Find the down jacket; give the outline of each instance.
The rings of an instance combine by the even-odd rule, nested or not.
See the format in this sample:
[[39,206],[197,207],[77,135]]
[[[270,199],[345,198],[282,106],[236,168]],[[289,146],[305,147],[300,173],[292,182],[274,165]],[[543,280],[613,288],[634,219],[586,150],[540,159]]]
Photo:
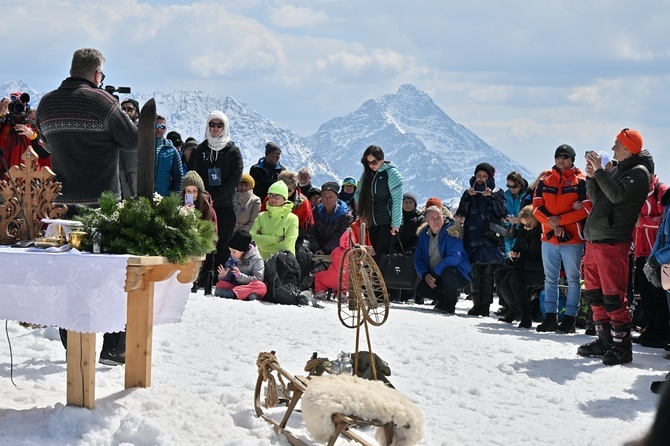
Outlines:
[[[485,185],[493,191],[492,196],[485,196],[481,194],[469,195],[466,190],[461,199],[456,215],[465,218],[464,225],[464,236],[463,241],[467,251],[468,257],[471,263],[488,264],[486,263],[499,264],[504,262],[503,248],[500,248],[484,235],[485,221],[490,221],[502,225],[502,219],[507,215],[505,194],[500,188],[496,188],[494,178],[490,178]],[[473,176],[470,180],[471,187],[475,180]]]
[[430,265],[430,255],[429,251],[430,239],[428,232],[431,228],[426,224],[420,228],[415,252],[414,253],[414,264],[418,275],[423,279],[428,273],[433,272],[436,276],[440,276],[445,268],[450,266],[456,267],[463,277],[470,281],[470,275],[472,268],[462,240],[463,231],[459,222],[445,222],[440,231],[438,238],[438,246],[442,261],[435,268],[431,270]]
[[[289,250],[295,257],[295,246],[298,235],[298,217],[292,213],[293,203],[288,201],[281,206],[268,206],[267,210],[260,213],[254,222],[250,233],[258,248],[259,252],[263,259],[267,260],[272,254],[282,250]],[[284,236],[283,240],[279,239]]]

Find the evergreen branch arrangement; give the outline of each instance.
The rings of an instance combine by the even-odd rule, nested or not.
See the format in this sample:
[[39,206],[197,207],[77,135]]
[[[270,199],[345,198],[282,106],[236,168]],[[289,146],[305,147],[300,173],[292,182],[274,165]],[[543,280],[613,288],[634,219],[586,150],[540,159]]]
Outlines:
[[91,252],[92,242],[91,235],[94,227],[101,233],[101,253],[158,256],[166,257],[170,263],[187,263],[190,256],[201,256],[214,251],[217,239],[213,222],[201,219],[199,210],[188,210],[180,206],[179,196],[175,194],[165,197],[155,194],[153,203],[145,197],[136,197],[118,202],[116,196],[110,192],[105,192],[100,196],[98,209],[82,208],[79,219],[83,224],[83,230],[89,234],[83,241],[83,248]]

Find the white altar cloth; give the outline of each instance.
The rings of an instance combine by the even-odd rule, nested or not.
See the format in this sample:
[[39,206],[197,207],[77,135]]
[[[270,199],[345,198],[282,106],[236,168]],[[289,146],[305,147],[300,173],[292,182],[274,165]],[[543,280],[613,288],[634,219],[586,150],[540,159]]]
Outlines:
[[[75,250],[55,253],[0,246],[0,318],[46,325],[52,325],[83,333],[104,332],[116,332],[124,330],[126,322],[127,294],[124,289],[126,278],[126,268],[129,255],[116,255],[81,253]],[[171,277],[155,284],[154,324],[180,321],[192,284],[181,284],[176,278],[176,272]]]

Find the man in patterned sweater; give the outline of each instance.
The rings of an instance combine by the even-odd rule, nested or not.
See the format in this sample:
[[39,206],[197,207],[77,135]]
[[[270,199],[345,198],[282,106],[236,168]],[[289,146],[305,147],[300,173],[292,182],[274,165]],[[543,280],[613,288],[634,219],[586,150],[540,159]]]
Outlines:
[[62,195],[56,200],[65,204],[95,205],[103,191],[111,191],[120,195],[119,170],[119,153],[121,149],[136,151],[137,141],[137,128],[123,111],[115,98],[100,87],[104,78],[103,69],[105,59],[98,50],[90,48],[75,50],[70,71],[70,77],[64,80],[58,89],[46,94],[40,101],[35,122],[51,154],[52,167],[62,185]]
[[[90,48],[75,50],[72,61],[69,78],[65,79],[57,90],[47,93],[40,102],[36,120],[37,127],[51,152],[52,167],[62,185],[62,195],[56,200],[69,206],[69,212],[75,211],[73,205],[96,205],[102,191],[111,191],[120,196],[119,153],[123,149],[131,153],[137,151],[137,128],[122,109],[115,98],[100,87],[104,78],[103,70],[104,58],[98,50]],[[105,333],[100,359],[101,363],[109,365],[125,364],[125,332]],[[67,346],[67,331],[60,328],[62,342]]]

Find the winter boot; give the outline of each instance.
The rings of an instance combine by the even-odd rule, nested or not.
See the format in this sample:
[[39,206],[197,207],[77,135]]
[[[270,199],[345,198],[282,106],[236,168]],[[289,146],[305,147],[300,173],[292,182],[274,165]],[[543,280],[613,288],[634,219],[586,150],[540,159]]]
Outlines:
[[467,314],[470,315],[475,316],[480,314],[480,310],[482,306],[482,305],[475,304],[468,312]]
[[546,313],[545,320],[544,322],[537,326],[536,330],[539,332],[555,332],[558,327],[558,322],[557,313]]
[[479,309],[479,315],[482,316],[488,317],[490,314],[490,305],[486,304],[488,305],[481,305]]
[[603,356],[602,362],[606,365],[617,365],[632,362],[632,344],[630,330],[630,324],[620,325],[616,325],[612,324],[613,345]]
[[592,342],[579,346],[577,353],[582,356],[602,356],[612,347],[613,343],[610,321],[596,321],[596,331],[598,338]]
[[575,333],[576,321],[577,318],[575,316],[571,316],[564,314],[563,320],[556,330],[557,332],[564,333]]
[[518,326],[518,328],[525,328],[527,329],[532,328],[532,320],[530,316],[531,315],[521,315],[521,320]]
[[509,323],[511,323],[515,321],[520,319],[521,315],[521,313],[518,307],[514,306],[509,306],[507,310],[506,314],[505,314],[497,320],[499,321]]

